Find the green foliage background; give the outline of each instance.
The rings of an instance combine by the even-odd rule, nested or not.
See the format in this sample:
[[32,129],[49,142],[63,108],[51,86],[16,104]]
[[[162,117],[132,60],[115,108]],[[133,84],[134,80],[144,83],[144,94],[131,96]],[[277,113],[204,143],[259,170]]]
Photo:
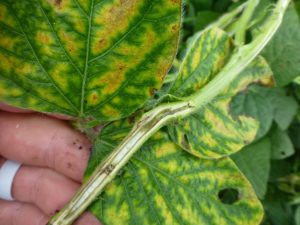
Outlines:
[[[263,203],[265,211],[265,217],[262,224],[267,225],[300,225],[300,113],[299,109],[300,99],[300,85],[297,78],[300,74],[300,1],[296,0],[291,5],[285,16],[283,23],[279,31],[265,49],[262,55],[266,58],[274,73],[274,88],[269,88],[261,87],[254,85],[245,92],[237,96],[231,103],[231,114],[243,113],[252,116],[259,120],[261,124],[255,141],[236,154],[231,157],[251,182],[257,194]],[[179,58],[184,55],[184,50],[188,44],[190,37],[226,12],[244,1],[221,0],[187,0],[185,7],[185,14]],[[273,0],[263,0],[259,3],[263,5],[268,4],[272,7]],[[260,18],[259,6],[254,18]]]

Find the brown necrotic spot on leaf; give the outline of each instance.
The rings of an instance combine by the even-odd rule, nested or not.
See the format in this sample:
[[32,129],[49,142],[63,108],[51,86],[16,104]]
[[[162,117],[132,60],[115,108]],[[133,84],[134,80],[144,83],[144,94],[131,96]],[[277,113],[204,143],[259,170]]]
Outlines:
[[138,112],[134,112],[131,116],[128,117],[128,123],[131,124],[135,123],[139,114]]
[[174,24],[176,25],[172,25],[171,28],[172,31],[177,33],[179,31],[180,27],[178,24]]
[[48,0],[48,1],[50,4],[54,9],[57,13],[62,13],[65,9],[65,13],[69,9],[71,4],[72,5],[71,1],[69,0]]
[[172,4],[176,5],[181,4],[181,0],[170,0]]
[[99,40],[97,45],[96,48],[97,49],[103,49],[107,44],[107,40],[102,38],[102,39]]
[[[99,79],[99,84],[102,85],[104,84],[104,88],[102,89],[102,93],[106,95],[115,92],[121,85],[124,80],[124,74],[119,71],[113,71],[113,72],[105,74],[105,77]],[[120,65],[118,69],[124,70],[125,66],[124,65]]]
[[96,55],[100,54],[111,45],[113,45],[113,38],[118,35],[123,35],[121,34],[126,32],[129,28],[131,20],[134,19],[140,7],[145,2],[136,0],[126,0],[122,1],[117,1],[113,4],[101,5],[101,9],[95,9],[95,16],[93,21],[94,25],[93,36],[96,37],[107,37],[104,41],[104,39],[95,38],[92,42],[92,54]]
[[61,6],[62,0],[55,0],[55,4],[58,8],[59,7]]
[[125,67],[124,65],[120,65],[119,67],[119,71],[123,71]]
[[87,104],[92,105],[97,105],[99,102],[99,94],[95,91],[91,92],[87,97]]
[[46,34],[46,33],[38,31],[37,34],[36,38],[37,40],[38,41],[43,44],[50,44],[51,42],[50,37],[49,39],[49,35]]
[[68,51],[73,54],[76,53],[76,42],[75,42],[73,37],[64,32],[60,32],[62,33],[59,33],[59,36],[64,44],[67,48]]
[[157,91],[157,89],[155,88],[151,88],[149,89],[149,93],[152,97]]
[[92,95],[92,100],[95,101],[98,99],[98,95],[95,93],[93,94]]

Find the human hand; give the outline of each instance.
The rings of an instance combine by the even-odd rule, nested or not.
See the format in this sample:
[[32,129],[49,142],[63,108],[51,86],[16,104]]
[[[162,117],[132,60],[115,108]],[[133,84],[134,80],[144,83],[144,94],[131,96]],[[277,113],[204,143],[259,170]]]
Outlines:
[[[65,205],[72,197],[79,188],[89,156],[91,144],[81,133],[75,131],[63,121],[43,115],[13,108],[0,104],[0,140],[0,168],[7,158],[22,163],[21,167],[18,171],[13,181],[12,194],[16,201],[8,201],[0,200],[0,224],[7,225],[45,225],[51,216]],[[100,225],[97,219],[87,212],[76,221],[75,225]]]

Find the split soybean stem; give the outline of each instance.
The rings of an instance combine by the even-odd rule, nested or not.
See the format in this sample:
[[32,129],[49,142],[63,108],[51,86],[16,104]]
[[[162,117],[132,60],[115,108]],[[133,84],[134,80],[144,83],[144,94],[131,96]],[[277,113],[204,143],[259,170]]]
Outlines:
[[244,12],[238,22],[237,27],[237,32],[235,38],[236,43],[240,46],[244,45],[245,42],[246,32],[248,25],[249,21],[250,21],[255,9],[259,2],[259,0],[249,0],[248,3],[247,7],[246,7]]
[[79,217],[103,190],[108,183],[117,175],[120,170],[129,160],[138,149],[156,132],[162,127],[174,120],[185,117],[196,112],[214,98],[229,85],[232,80],[243,70],[250,64],[266,45],[273,36],[281,24],[284,13],[290,0],[279,0],[273,12],[264,24],[261,33],[257,35],[251,43],[238,48],[229,61],[219,74],[209,83],[204,88],[180,102],[176,103],[162,105],[146,113],[135,125],[128,135],[106,160],[97,167],[90,178],[81,188],[70,202],[58,213],[51,219],[47,225],[70,225]]

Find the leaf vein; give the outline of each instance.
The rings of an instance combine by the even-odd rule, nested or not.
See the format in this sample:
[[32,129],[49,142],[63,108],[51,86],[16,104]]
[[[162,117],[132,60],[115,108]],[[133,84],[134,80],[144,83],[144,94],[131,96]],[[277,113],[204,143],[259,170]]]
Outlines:
[[79,68],[76,65],[73,61],[69,54],[68,54],[66,50],[62,44],[62,43],[55,30],[54,29],[53,25],[52,25],[48,16],[43,8],[41,4],[38,0],[39,6],[43,14],[46,19],[49,26],[56,39],[57,40],[60,47],[63,51],[68,60],[75,70],[83,77],[83,75]]
[[148,8],[147,9],[147,10],[143,16],[131,29],[124,33],[122,37],[114,44],[108,49],[105,52],[98,56],[90,60],[89,63],[90,63],[97,60],[102,58],[108,54],[120,44],[126,37],[140,26],[144,20],[146,16],[149,12],[152,6],[152,3],[150,3]]
[[[46,70],[42,64],[41,63],[37,55],[35,50],[29,40],[28,36],[25,32],[21,25],[20,20],[16,15],[14,12],[15,16],[15,17],[18,23],[21,28],[21,30],[25,37],[25,39],[33,54],[36,60],[43,71],[49,78],[53,84],[53,85],[58,93],[62,96],[72,109],[76,112],[78,112],[78,111],[74,104],[73,104],[56,84],[52,77],[50,75]],[[12,7],[11,10],[13,11]],[[72,114],[74,114],[73,112]]]

